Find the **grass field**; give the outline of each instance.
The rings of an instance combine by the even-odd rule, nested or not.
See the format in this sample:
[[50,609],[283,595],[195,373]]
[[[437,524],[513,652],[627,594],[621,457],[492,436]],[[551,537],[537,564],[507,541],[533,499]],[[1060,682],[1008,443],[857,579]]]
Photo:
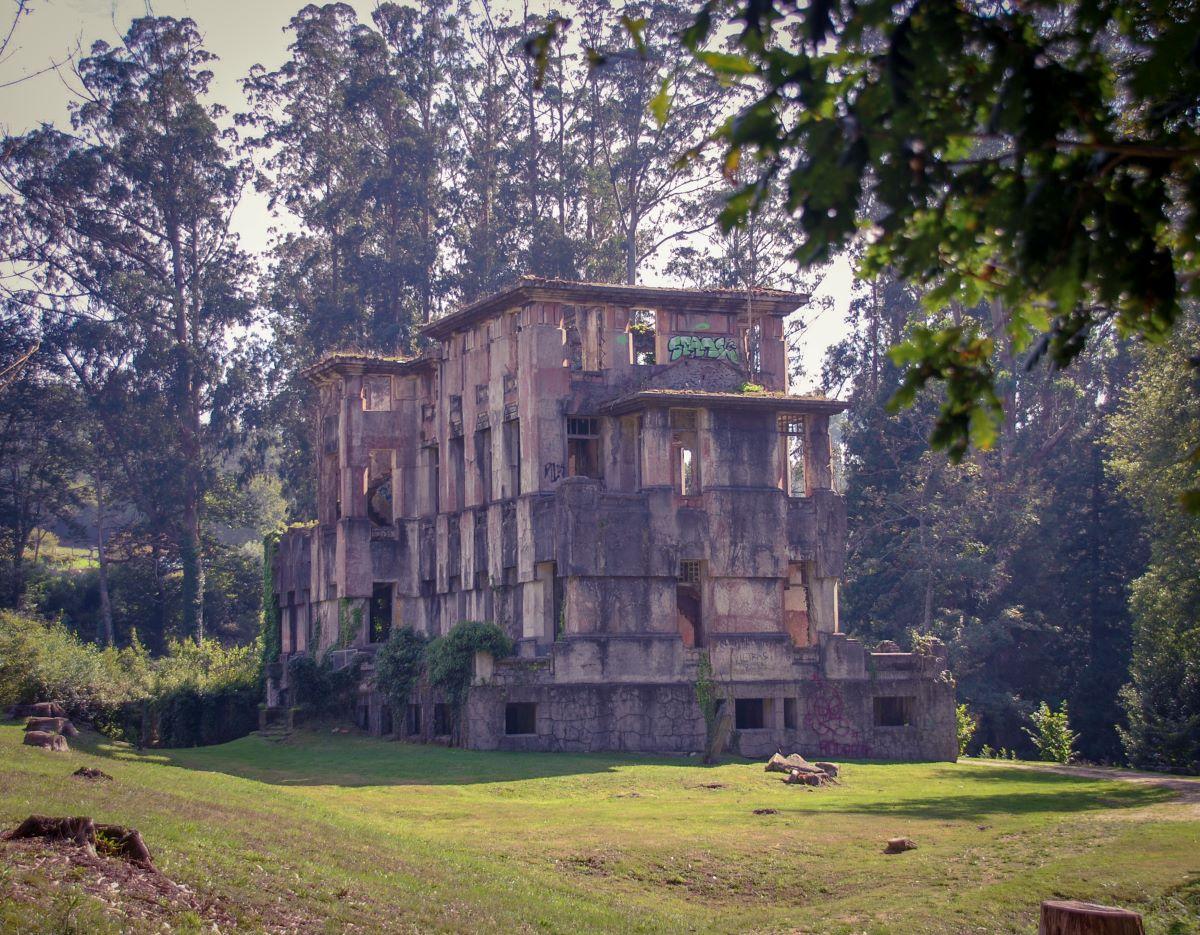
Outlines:
[[[22,747],[19,727],[0,726],[0,826],[10,827],[29,814],[83,814],[140,828],[162,872],[198,892],[214,895],[245,931],[291,926],[306,931],[767,931],[851,933],[1034,932],[1041,898],[1070,897],[1128,906],[1145,912],[1150,933],[1200,933],[1200,806],[1165,789],[1021,770],[994,764],[846,764],[841,786],[822,790],[786,786],[759,765],[741,762],[706,768],[689,759],[485,753],[399,744],[341,734],[299,733],[283,745],[249,737],[220,747],[143,753],[85,734],[68,755]],[[37,890],[37,906],[11,898],[20,882],[26,895],[37,875],[21,865],[0,867],[0,931],[122,931],[68,881]],[[116,781],[92,785],[67,778],[80,765],[99,766]],[[902,835],[915,839],[919,849],[891,857],[881,853],[885,838]],[[199,918],[163,908],[165,920],[179,930],[199,929]]]

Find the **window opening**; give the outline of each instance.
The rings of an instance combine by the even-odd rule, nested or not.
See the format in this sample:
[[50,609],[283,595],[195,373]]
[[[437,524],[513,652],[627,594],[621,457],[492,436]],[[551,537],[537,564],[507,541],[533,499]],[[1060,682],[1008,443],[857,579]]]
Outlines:
[[802,416],[780,415],[778,420],[779,432],[782,437],[784,465],[784,488],[788,496],[795,497],[807,496],[807,483],[805,465],[805,421]]
[[363,408],[368,411],[391,411],[391,379],[387,377],[369,378],[364,380],[362,392]]
[[371,450],[368,454],[368,462],[365,479],[365,489],[368,517],[376,526],[387,526],[393,523],[392,492],[392,452],[388,450]]
[[462,436],[451,438],[450,445],[452,479],[453,487],[451,500],[455,511],[460,511],[464,508],[465,498],[465,460],[464,441]]
[[764,698],[740,698],[735,700],[735,730],[754,730],[765,729],[765,711]]
[[700,560],[682,560],[679,565],[676,583],[677,627],[685,646],[691,648],[705,646],[703,626],[701,577],[702,579],[702,564]]
[[797,726],[797,702],[795,698],[783,698],[784,729],[795,729]]
[[656,363],[655,352],[656,316],[653,311],[645,309],[631,309],[628,328],[631,344],[632,364],[640,366],[652,365]]
[[450,704],[438,703],[434,705],[434,726],[433,730],[435,737],[448,736],[451,732],[452,722]]
[[602,479],[599,453],[600,437],[599,419],[592,417],[568,417],[567,424],[568,476],[581,476]]
[[531,735],[536,734],[536,703],[507,703],[505,710],[505,733],[510,736]]
[[520,429],[519,420],[514,419],[504,423],[503,434],[508,480],[506,494],[509,498],[521,495],[520,448]]
[[295,591],[289,591],[287,597],[288,633],[289,641],[288,645],[291,652],[297,652],[297,616],[295,604]]
[[696,410],[672,409],[670,413],[670,424],[672,431],[672,446],[674,485],[677,493],[682,496],[694,496],[700,494],[700,465],[697,426],[698,422]]
[[440,479],[439,448],[436,444],[429,447],[429,474],[428,481],[430,485],[429,498],[433,514],[440,513]]
[[492,469],[492,453],[491,430],[489,428],[480,430],[475,433],[475,458],[479,473],[481,495],[483,504],[489,504],[493,498]]
[[911,711],[913,698],[905,696],[882,696],[874,698],[874,724],[878,727],[897,727],[911,725]]
[[369,643],[375,643],[386,642],[391,632],[393,588],[390,583],[374,583],[370,604],[370,620]]
[[565,333],[564,346],[564,361],[571,371],[583,370],[583,344],[577,321],[576,309],[572,306],[564,307],[563,316],[563,328]]
[[419,735],[421,731],[421,704],[407,704],[406,727],[406,731],[409,736]]

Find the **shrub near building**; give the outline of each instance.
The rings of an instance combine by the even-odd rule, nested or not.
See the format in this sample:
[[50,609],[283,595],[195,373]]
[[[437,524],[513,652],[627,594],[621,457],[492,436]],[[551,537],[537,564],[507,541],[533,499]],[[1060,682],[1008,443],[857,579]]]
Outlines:
[[255,644],[226,648],[216,641],[170,641],[166,655],[152,658],[135,638],[131,646],[118,650],[84,642],[62,625],[25,614],[0,611],[0,704],[6,705],[52,699],[62,702],[74,718],[89,720],[106,733],[143,746],[195,746],[225,742],[247,734],[256,726],[260,684],[259,650]]

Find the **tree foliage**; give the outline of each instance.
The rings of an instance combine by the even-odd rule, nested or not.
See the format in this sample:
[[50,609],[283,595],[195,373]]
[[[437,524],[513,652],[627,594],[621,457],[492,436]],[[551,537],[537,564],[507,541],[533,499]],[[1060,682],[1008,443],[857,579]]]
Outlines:
[[[1065,366],[1109,325],[1121,336],[1156,341],[1168,334],[1184,297],[1200,295],[1200,172],[1197,95],[1200,90],[1200,58],[1195,54],[1200,15],[1195,5],[1160,0],[975,5],[946,0],[800,3],[796,0],[707,0],[682,39],[717,75],[753,86],[755,96],[716,134],[726,147],[725,162],[749,177],[728,199],[720,219],[726,229],[745,224],[777,188],[800,225],[796,255],[804,262],[823,260],[852,244],[865,221],[869,243],[861,268],[870,276],[889,268],[921,289],[930,309],[999,302],[1012,350]],[[991,354],[996,337],[964,323],[939,322],[912,329],[892,354],[906,370],[895,403],[909,406],[927,381],[942,380],[948,389],[936,418],[932,443],[960,460],[970,446],[992,447],[1003,422]],[[733,52],[713,51],[708,44],[723,30],[733,30]]]
[[0,175],[12,193],[1,205],[6,252],[25,272],[25,283],[13,297],[41,319],[40,328],[71,370],[96,419],[122,455],[130,495],[160,529],[171,529],[182,565],[185,625],[201,639],[204,632],[203,506],[221,455],[231,441],[251,371],[232,365],[225,339],[231,328],[248,326],[252,312],[246,287],[254,270],[228,226],[248,169],[234,154],[235,137],[217,126],[221,108],[205,103],[211,59],[192,20],[147,17],[135,20],[118,47],[97,42],[77,67],[87,98],[73,106],[70,131],[47,125],[5,141]]
[[1200,316],[1193,307],[1170,343],[1146,350],[1137,380],[1122,394],[1120,408],[1111,422],[1109,467],[1121,490],[1135,504],[1144,522],[1150,544],[1150,560],[1145,572],[1131,584],[1131,606],[1134,622],[1134,642],[1129,684],[1121,692],[1128,723],[1121,736],[1130,760],[1139,766],[1200,772],[1200,574],[1200,517],[1177,509],[1177,491],[1200,487],[1200,465],[1191,446],[1200,431],[1200,365],[1195,352],[1200,343]]

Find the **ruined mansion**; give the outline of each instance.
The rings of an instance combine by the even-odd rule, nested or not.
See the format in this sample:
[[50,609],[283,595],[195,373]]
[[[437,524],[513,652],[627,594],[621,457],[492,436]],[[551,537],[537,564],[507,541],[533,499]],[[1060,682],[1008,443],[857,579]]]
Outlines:
[[[830,418],[846,408],[837,399],[789,394],[783,322],[807,297],[775,291],[703,291],[526,279],[424,326],[428,350],[410,359],[333,352],[305,372],[317,391],[317,522],[289,529],[278,543],[273,566],[281,655],[268,670],[268,708],[289,707],[288,661],[303,653],[341,665],[360,663],[359,723],[374,733],[430,742],[451,734],[471,748],[558,751],[626,750],[685,753],[704,749],[707,729],[696,698],[696,680],[709,670],[737,751],[749,755],[798,750],[807,756],[930,759],[955,758],[954,687],[940,653],[873,652],[838,629],[838,587],[846,552],[846,509],[832,482]],[[473,683],[458,716],[427,687],[414,693],[405,711],[392,711],[373,685],[371,656],[397,627],[437,636],[464,620],[495,621],[517,646],[509,659],[477,653]]]

